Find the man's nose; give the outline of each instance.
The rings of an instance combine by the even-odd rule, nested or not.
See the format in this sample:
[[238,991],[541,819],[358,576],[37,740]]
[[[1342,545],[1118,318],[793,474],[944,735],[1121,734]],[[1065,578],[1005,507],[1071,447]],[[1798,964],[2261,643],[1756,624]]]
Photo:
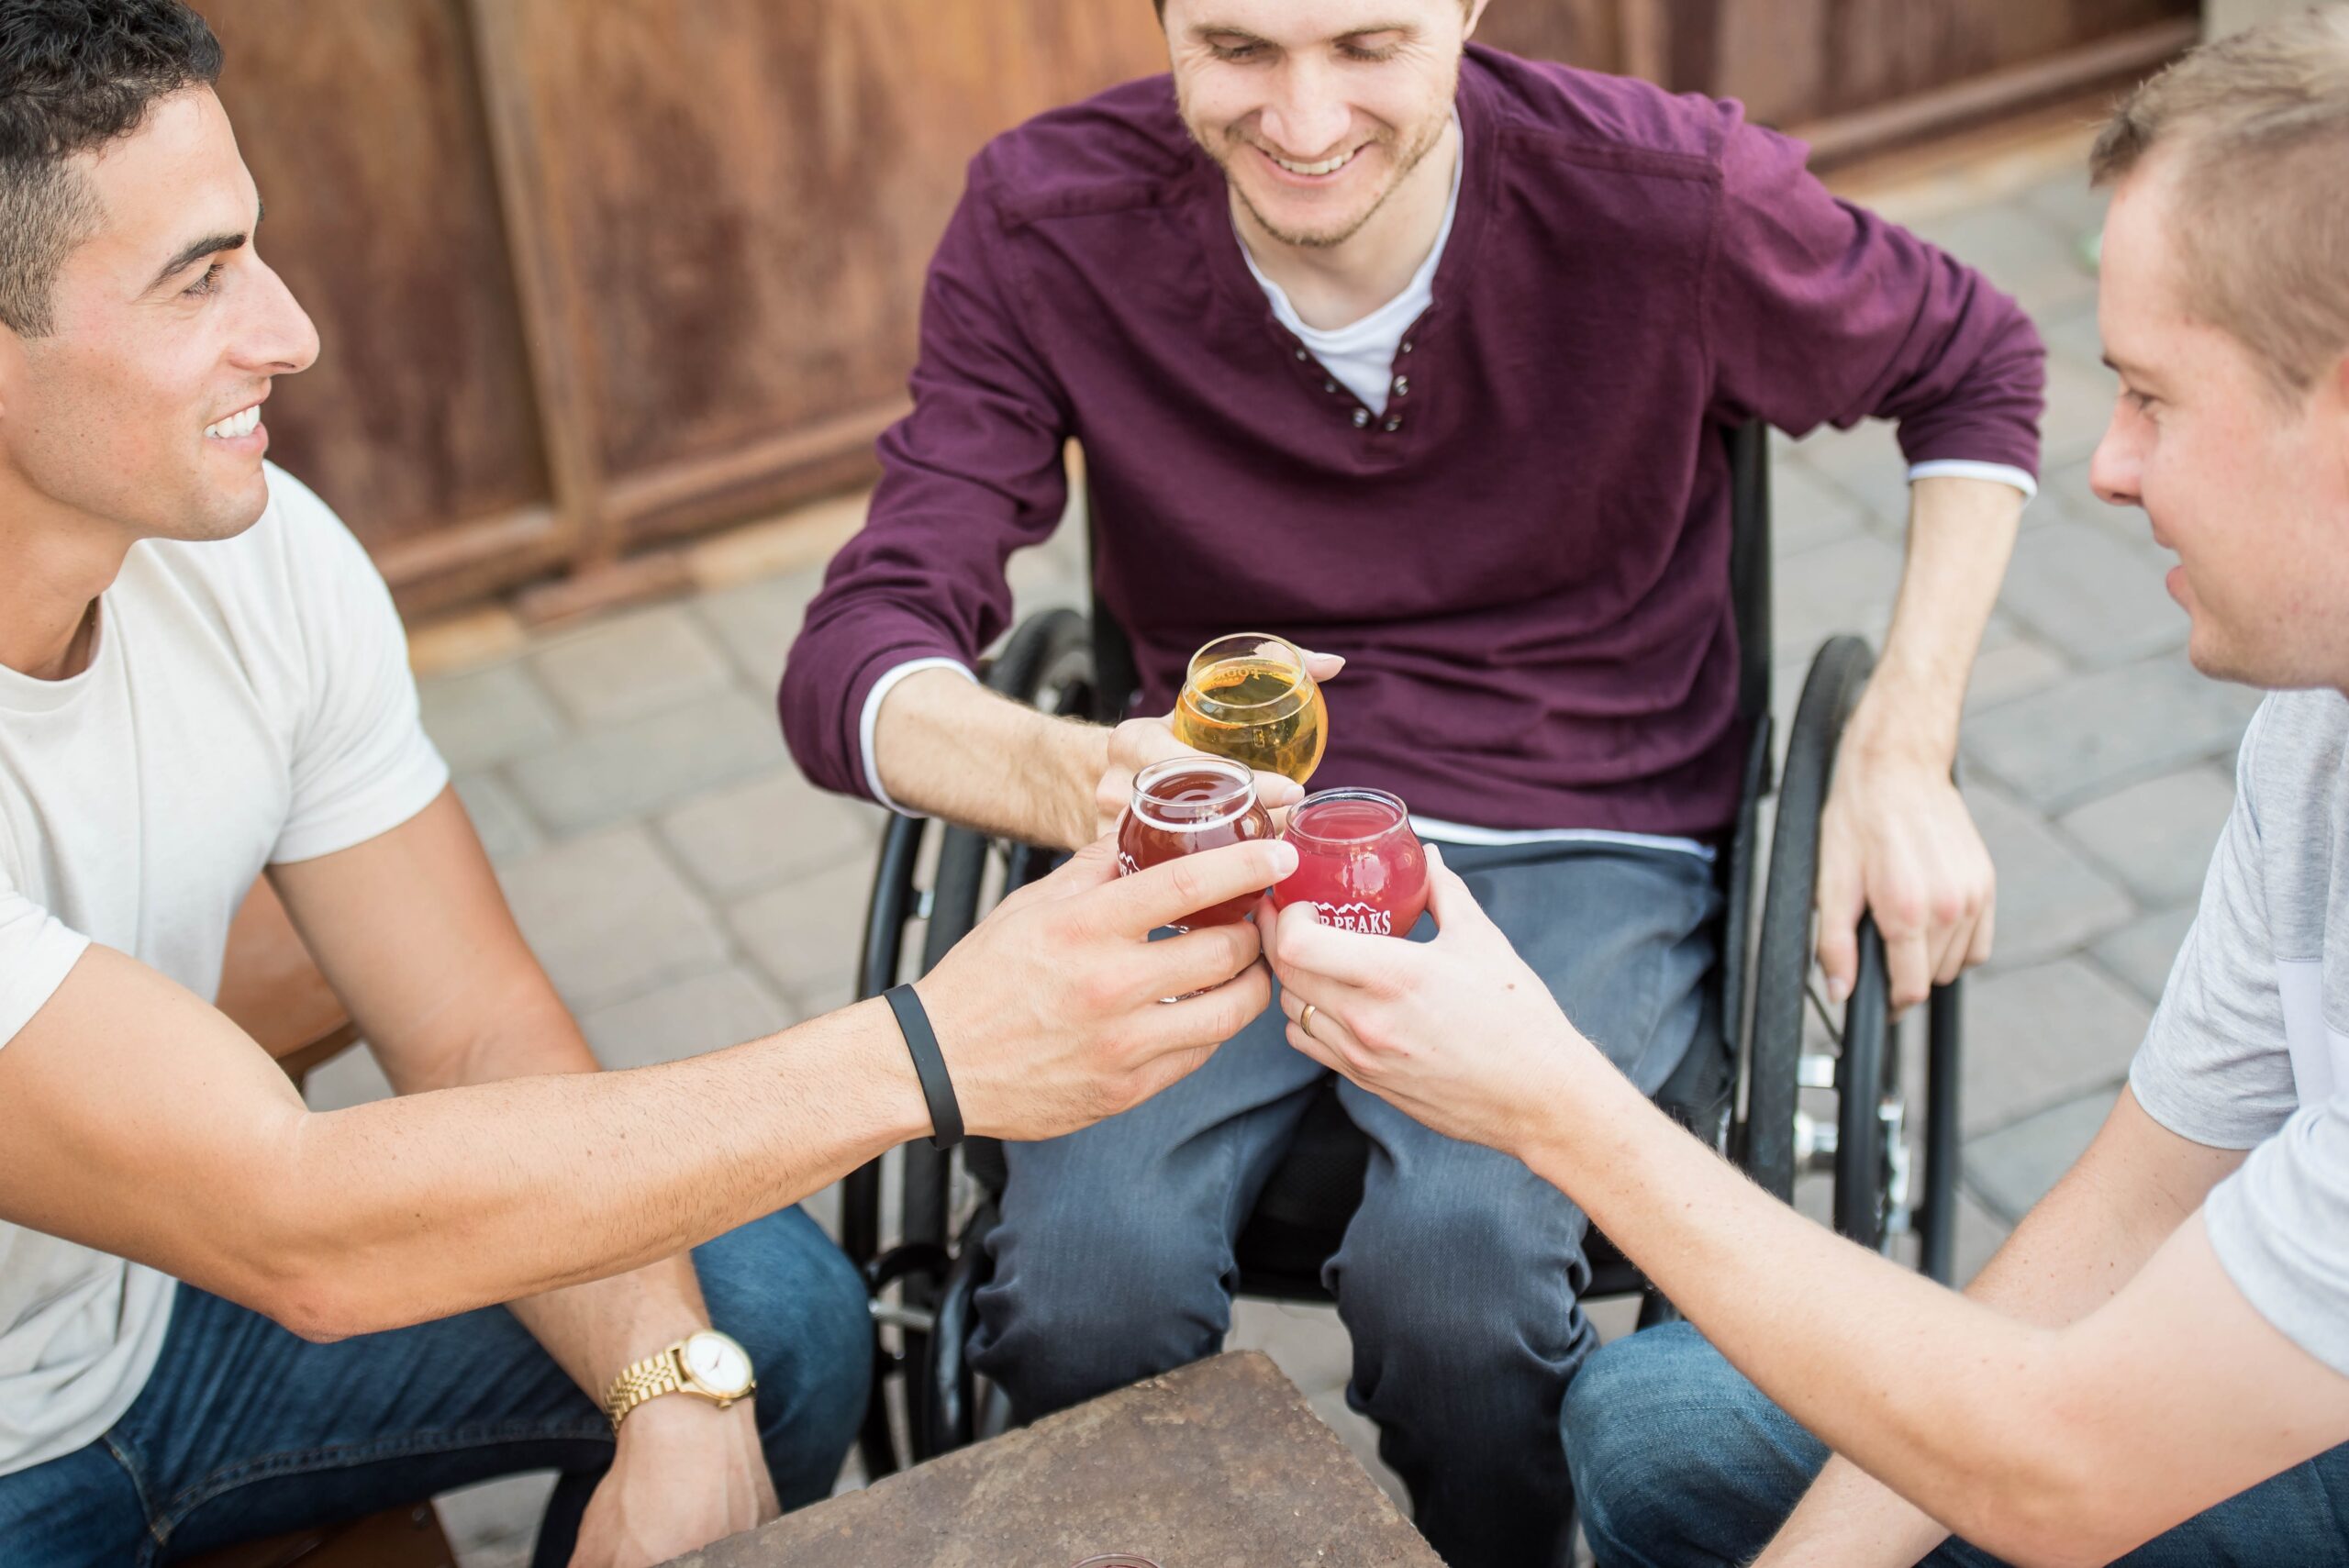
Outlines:
[[1313,159],[1338,151],[1353,118],[1334,76],[1313,62],[1294,62],[1282,74],[1282,83],[1260,118],[1266,139],[1284,155],[1300,159]]
[[2139,461],[2134,434],[2127,428],[2132,415],[2125,406],[2116,403],[2114,413],[2091,459],[2089,476],[2092,490],[2103,502],[2125,507],[2139,505]]
[[254,298],[254,307],[239,343],[239,358],[244,365],[262,374],[295,373],[309,367],[318,356],[319,339],[314,324],[279,276],[256,258],[262,275]]

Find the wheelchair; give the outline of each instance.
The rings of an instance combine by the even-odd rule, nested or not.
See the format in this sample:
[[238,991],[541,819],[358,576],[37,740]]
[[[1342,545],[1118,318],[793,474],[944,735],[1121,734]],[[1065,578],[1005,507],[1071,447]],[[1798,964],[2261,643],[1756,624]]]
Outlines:
[[[1872,668],[1873,653],[1857,637],[1835,637],[1814,656],[1774,776],[1767,429],[1757,424],[1725,429],[1733,481],[1731,577],[1741,659],[1738,712],[1751,738],[1734,828],[1715,865],[1724,895],[1715,997],[1719,1049],[1701,1039],[1656,1101],[1781,1200],[1792,1202],[1798,1173],[1818,1173],[1831,1180],[1831,1221],[1842,1235],[1888,1254],[1913,1230],[1920,1270],[1945,1284],[1951,1281],[1959,1168],[1959,986],[1936,987],[1929,1000],[1920,1106],[1921,1192],[1912,1196],[1911,1130],[1902,1053],[1909,1031],[1892,1028],[1883,945],[1871,923],[1862,923],[1858,981],[1838,1023],[1810,983],[1812,907],[1821,819],[1839,739]],[[1007,1173],[1001,1144],[974,1138],[944,1153],[919,1140],[852,1173],[843,1184],[842,1245],[868,1279],[874,1320],[874,1391],[859,1449],[869,1479],[967,1444],[1008,1418],[1000,1396],[983,1390],[965,1356]],[[1053,853],[919,817],[894,818],[879,853],[860,961],[860,997],[927,973],[1005,893],[1045,874]],[[1324,1084],[1236,1242],[1242,1296],[1328,1302],[1319,1276],[1361,1195],[1368,1145]],[[1056,608],[1023,620],[982,673],[989,687],[1050,712],[1115,723],[1139,684],[1122,632],[1102,615]],[[1640,1328],[1674,1317],[1672,1307],[1595,1228],[1586,1301],[1638,1294]],[[1764,802],[1776,793],[1765,866],[1760,839]],[[896,1205],[896,1233],[884,1248],[884,1196]],[[889,1395],[901,1385],[902,1436]],[[1810,1114],[1812,1106],[1832,1095],[1833,1116]],[[1807,1041],[1806,1005],[1819,1027]]]

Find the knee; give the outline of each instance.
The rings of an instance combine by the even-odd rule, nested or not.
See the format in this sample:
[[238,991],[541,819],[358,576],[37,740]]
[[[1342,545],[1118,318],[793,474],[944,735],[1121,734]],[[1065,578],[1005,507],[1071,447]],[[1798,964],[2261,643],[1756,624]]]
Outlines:
[[1596,1338],[1577,1311],[1565,1264],[1537,1226],[1518,1223],[1507,1206],[1485,1207],[1464,1201],[1418,1210],[1404,1226],[1364,1227],[1359,1218],[1341,1254],[1340,1285],[1344,1320],[1372,1363],[1390,1366],[1440,1364],[1442,1376],[1414,1379],[1431,1396],[1441,1397],[1463,1376],[1531,1392],[1542,1388],[1552,1402]]
[[[1607,1346],[1586,1363],[1567,1389],[1562,1419],[1564,1448],[1586,1535],[1599,1562],[1607,1566],[1720,1561],[1719,1553],[1757,1551],[1807,1480],[1765,1428],[1775,1408],[1689,1325],[1678,1323],[1638,1332]],[[1736,1542],[1710,1538],[1716,1534],[1750,1536]]]
[[1030,1233],[1008,1218],[991,1240],[996,1275],[978,1294],[981,1369],[1005,1385],[1026,1418],[1186,1363],[1214,1351],[1228,1324],[1220,1249],[1208,1238],[1189,1238],[1105,1205],[1102,1211],[1075,1222],[1063,1211],[1050,1227]]
[[854,1266],[805,1214],[794,1207],[754,1222],[696,1250],[696,1266],[714,1322],[742,1342],[755,1368],[760,1428],[779,1495],[787,1507],[827,1495],[863,1416],[873,1369],[872,1329],[863,1280]]

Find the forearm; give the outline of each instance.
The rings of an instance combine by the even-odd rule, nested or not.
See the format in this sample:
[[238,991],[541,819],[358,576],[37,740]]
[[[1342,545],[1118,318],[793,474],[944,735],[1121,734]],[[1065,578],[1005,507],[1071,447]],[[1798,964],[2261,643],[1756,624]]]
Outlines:
[[[681,1270],[683,1250],[796,1201],[929,1127],[904,1042],[885,1006],[872,1001],[747,1045],[661,1066],[615,1073],[558,1073],[423,1093],[295,1120],[280,1151],[267,1243],[294,1327],[322,1338],[372,1331],[571,1287],[660,1264]],[[560,1353],[574,1374],[608,1375],[600,1362],[688,1300],[689,1273],[617,1288],[593,1331],[564,1335]],[[549,1322],[579,1320],[575,1299],[546,1307]]]
[[[2030,1213],[1967,1288],[1968,1297],[2009,1318],[2054,1329],[2076,1322],[2108,1301],[2142,1267],[2191,1207],[2192,1193],[2165,1200],[2156,1185],[2092,1151]],[[1949,1533],[1932,1518],[1843,1457],[1835,1455],[1760,1559],[1755,1568],[1784,1568],[1829,1561],[1842,1568],[1907,1568],[1938,1545]],[[2123,1100],[2116,1118],[2143,1118],[2132,1100]]]
[[2013,549],[2023,503],[2021,494],[2003,483],[1939,475],[1913,483],[1907,556],[1893,616],[1875,673],[1852,723],[1854,732],[1874,746],[1929,756],[1943,767],[1954,755],[1967,681]]
[[[689,1251],[682,1251],[629,1272],[509,1301],[507,1306],[590,1397],[600,1401],[619,1370],[710,1323]],[[476,1009],[494,1023],[492,1029],[435,1064],[387,1062],[402,1094],[482,1084],[542,1075],[596,1073],[602,1070],[570,1014],[533,965],[529,984],[506,1003]]]
[[1108,764],[1108,731],[1099,727],[1045,715],[942,669],[918,672],[902,680],[883,701],[874,729],[874,763],[889,796],[911,810],[1040,845],[1073,849],[1096,838],[1094,787]]
[[2034,1507],[2049,1449],[2032,1423],[2032,1388],[2053,1341],[2047,1331],[1994,1314],[1829,1232],[1771,1199],[1651,1106],[1618,1075],[1580,1084],[1555,1103],[1570,1107],[1526,1152],[1534,1170],[1572,1195],[1726,1357],[1810,1432],[1941,1520],[1966,1531],[1998,1521],[2001,1510]]

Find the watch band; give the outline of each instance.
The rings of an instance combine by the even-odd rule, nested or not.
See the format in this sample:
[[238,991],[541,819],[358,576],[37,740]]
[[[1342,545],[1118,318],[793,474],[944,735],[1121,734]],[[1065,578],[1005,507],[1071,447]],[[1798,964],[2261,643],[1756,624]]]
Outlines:
[[623,1369],[616,1376],[606,1397],[605,1409],[616,1433],[624,1418],[633,1408],[661,1395],[684,1391],[685,1385],[678,1358],[683,1340]]
[[931,1140],[934,1147],[944,1151],[962,1140],[965,1126],[936,1034],[911,983],[887,989],[883,995],[896,1017],[913,1060],[933,1126]]

